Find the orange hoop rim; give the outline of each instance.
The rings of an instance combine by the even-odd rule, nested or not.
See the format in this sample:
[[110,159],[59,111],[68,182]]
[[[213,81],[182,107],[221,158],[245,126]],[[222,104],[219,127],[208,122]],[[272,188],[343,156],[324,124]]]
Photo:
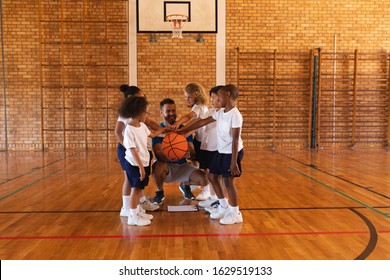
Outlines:
[[185,15],[181,14],[171,14],[166,16],[166,21],[170,22],[179,20],[183,22],[187,22],[189,19],[189,17]]

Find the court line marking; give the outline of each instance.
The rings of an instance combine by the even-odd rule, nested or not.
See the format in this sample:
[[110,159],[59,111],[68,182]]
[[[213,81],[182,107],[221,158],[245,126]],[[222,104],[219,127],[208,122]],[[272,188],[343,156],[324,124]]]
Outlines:
[[357,199],[356,199],[337,189],[336,188],[326,184],[305,173],[295,169],[291,167],[289,167],[290,169],[299,174],[323,186],[335,192],[344,197],[365,207],[366,208],[371,210],[387,218],[390,218],[390,214],[382,212],[367,204]]
[[12,196],[17,193],[32,186],[33,185],[51,176],[60,172],[62,170],[58,170],[45,176],[41,178],[36,180],[29,184],[16,190],[9,194],[2,197],[0,197],[0,201],[1,201]]
[[[349,206],[336,206],[334,207],[295,207],[283,208],[279,207],[273,208],[270,207],[266,208],[240,208],[241,211],[286,211],[305,210],[309,211],[322,210],[341,210],[360,209],[367,209],[363,206],[357,206],[353,207]],[[64,214],[85,213],[119,213],[119,210],[45,210],[39,211],[0,211],[0,215],[3,214]],[[160,208],[152,212],[155,213],[164,212],[168,212],[167,209]],[[390,206],[372,206],[375,208],[388,209]],[[203,209],[197,212],[201,213],[207,213]],[[175,212],[171,212],[172,214],[176,214]],[[180,211],[176,213],[181,213]]]
[[[246,233],[231,233],[221,234],[217,233],[197,234],[158,234],[154,235],[152,234],[130,235],[107,235],[71,236],[4,236],[0,237],[0,240],[42,240],[65,239],[126,239],[159,238],[178,238],[201,237],[240,237],[273,236],[288,236],[311,235],[366,235],[371,233],[368,231],[344,231],[326,232],[320,231],[322,232],[268,232]],[[385,234],[390,233],[390,230],[385,230],[383,231],[378,231],[378,233],[383,233]]]
[[275,151],[274,153],[278,154],[289,159],[299,163],[303,165],[323,173],[336,178],[340,180],[344,181],[348,183],[356,186],[370,192],[383,197],[387,199],[390,199],[390,197],[374,190],[373,191],[372,187],[367,187],[357,183],[351,181],[347,179],[337,175],[331,173],[327,171],[321,169],[316,166],[317,165],[312,164],[308,164],[299,160],[289,156]]
[[9,182],[20,178],[26,175],[28,175],[35,172],[43,169],[47,167],[57,163],[66,159],[68,158],[66,157],[54,161],[47,164],[39,167],[34,167],[33,169],[28,172],[18,175],[10,179],[6,179],[1,182],[0,185],[4,184]]
[[363,260],[369,257],[374,250],[375,250],[378,240],[378,234],[376,229],[373,223],[364,215],[358,211],[352,208],[350,210],[363,220],[363,221],[367,226],[369,230],[370,234],[369,235],[369,239],[368,243],[366,247],[355,259],[356,260]]

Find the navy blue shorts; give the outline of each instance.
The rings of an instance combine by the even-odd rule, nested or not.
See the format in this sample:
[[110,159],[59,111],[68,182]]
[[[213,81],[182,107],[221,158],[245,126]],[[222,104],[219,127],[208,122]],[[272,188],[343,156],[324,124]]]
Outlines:
[[[126,149],[119,143],[118,142],[117,151],[117,156],[121,166],[122,170],[126,171],[126,166],[127,160],[125,158]],[[150,159],[149,162],[149,166],[151,166],[152,158],[153,160],[153,155],[152,151],[149,150]]]
[[130,183],[130,187],[133,188],[143,189],[148,185],[150,172],[150,166],[146,167],[144,167],[145,169],[146,175],[143,181],[140,181],[140,176],[139,167],[137,166],[132,166],[126,159],[126,174],[128,178]]
[[[230,171],[229,172],[231,162],[232,154],[221,154],[217,152],[212,161],[211,165],[209,169],[211,173],[221,175],[225,178],[228,177],[232,177],[232,175]],[[241,161],[243,157],[244,152],[242,148],[238,153],[237,160],[237,164],[242,175]],[[235,177],[239,177],[240,175],[238,176],[233,176]]]
[[199,153],[199,164],[200,162],[199,168],[202,169],[209,169],[211,165],[213,159],[216,155],[219,152],[215,151],[200,150]]
[[121,145],[123,144],[118,143],[117,149],[117,153],[118,159],[120,163],[122,170],[126,170],[126,164],[127,160],[125,159],[125,155],[126,149]]

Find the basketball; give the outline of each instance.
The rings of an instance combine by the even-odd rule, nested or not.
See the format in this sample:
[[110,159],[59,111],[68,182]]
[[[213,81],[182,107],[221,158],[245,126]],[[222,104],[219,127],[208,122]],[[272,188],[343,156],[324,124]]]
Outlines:
[[162,148],[165,155],[172,160],[178,160],[182,158],[186,155],[188,148],[188,143],[185,137],[182,135],[173,132],[169,132],[164,138],[162,142]]

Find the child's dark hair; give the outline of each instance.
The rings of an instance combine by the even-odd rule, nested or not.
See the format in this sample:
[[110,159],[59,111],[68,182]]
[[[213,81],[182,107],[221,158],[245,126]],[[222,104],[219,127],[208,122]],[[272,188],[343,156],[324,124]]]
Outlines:
[[125,98],[130,97],[128,96],[133,96],[141,91],[141,89],[135,86],[129,86],[128,84],[124,84],[119,87],[119,88],[121,92],[123,92]]
[[235,100],[237,99],[239,95],[239,91],[237,87],[236,86],[232,84],[229,84],[225,86],[220,89],[225,92],[225,93],[230,92],[231,94],[232,99]]
[[225,86],[219,85],[217,86],[216,86],[210,89],[209,93],[210,95],[210,97],[212,93],[217,94],[219,90],[223,87]]
[[169,98],[167,98],[163,99],[160,103],[160,109],[162,109],[162,107],[166,104],[175,104],[174,100],[173,100]]
[[124,118],[135,118],[139,116],[142,113],[146,111],[148,103],[146,99],[144,97],[136,96],[132,96],[130,97],[125,99],[118,110],[119,115]]

